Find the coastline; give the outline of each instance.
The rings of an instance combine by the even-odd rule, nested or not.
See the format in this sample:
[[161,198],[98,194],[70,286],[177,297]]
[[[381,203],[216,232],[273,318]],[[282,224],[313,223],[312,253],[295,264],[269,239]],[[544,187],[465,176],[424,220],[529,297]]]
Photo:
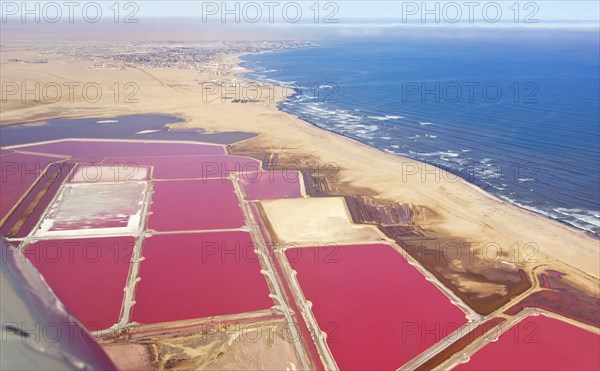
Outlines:
[[[451,174],[460,178],[473,188],[475,190],[486,196],[506,205],[518,208],[520,211],[528,213],[533,216],[536,216],[544,218],[549,221],[555,223],[559,226],[563,227],[572,232],[581,233],[593,239],[600,241],[600,235],[597,235],[590,231],[576,226],[564,221],[559,220],[532,209],[530,209],[513,201],[505,199],[493,193],[482,188],[476,184],[470,182],[459,175],[452,173]],[[353,142],[357,145],[365,146],[368,148],[372,148],[377,150],[384,154],[387,154],[398,157],[402,159],[419,162],[428,166],[434,167],[439,171],[448,171],[439,167],[434,164],[396,154],[388,153],[381,149],[364,143],[356,139],[342,133],[338,133],[329,129],[320,127],[310,121],[288,112],[281,111],[287,114],[291,115],[300,120],[316,128],[347,139]]]
[[[528,208],[513,201],[508,200],[482,188],[457,174],[451,173],[454,176],[458,177],[468,185],[481,194],[507,206],[515,207],[520,211],[527,213],[533,216],[540,217],[554,223],[559,227],[563,227],[570,232],[581,233],[595,240],[600,241],[600,236],[596,235],[592,232],[563,221],[556,219],[537,211]],[[284,111],[280,106],[287,98],[294,94],[290,94],[286,98],[276,102],[278,111],[290,115],[303,122],[319,130],[325,131],[334,135],[342,137],[354,143],[355,145],[377,150],[383,154],[394,156],[404,160],[414,161],[420,163],[433,167],[440,171],[450,172],[434,164],[415,159],[398,154],[389,153],[380,148],[366,144],[348,135],[343,134],[327,128],[321,127],[309,120],[292,113]],[[262,83],[285,88],[285,87],[273,84],[269,82],[254,79],[243,75],[253,71],[240,66],[243,63],[247,63],[247,61],[241,60],[242,57],[254,54],[241,54],[235,56],[234,60],[244,71],[235,74],[238,77],[258,83]],[[256,54],[265,54],[271,52],[261,52]]]
[[[140,103],[115,105],[108,96],[96,104],[81,104],[75,111],[71,102],[33,105],[20,109],[10,107],[2,113],[2,123],[33,122],[55,117],[73,118],[82,117],[112,117],[120,115],[148,113],[171,114],[183,118],[184,122],[174,125],[179,128],[202,128],[208,131],[242,131],[257,132],[259,136],[239,143],[235,146],[241,151],[256,151],[275,150],[283,156],[302,158],[306,156],[318,159],[324,163],[333,162],[339,166],[339,190],[353,194],[368,193],[379,199],[421,205],[433,211],[422,227],[435,235],[479,243],[493,242],[508,248],[516,243],[521,245],[533,241],[539,246],[539,261],[551,265],[559,261],[597,279],[600,275],[597,239],[581,230],[510,203],[462,179],[455,182],[423,182],[419,179],[398,180],[398,176],[406,166],[433,169],[432,165],[384,152],[355,140],[317,127],[297,117],[279,110],[277,106],[285,97],[284,89],[270,84],[263,84],[266,88],[275,90],[276,101],[241,105],[213,102],[198,104],[199,87],[189,82],[199,75],[195,71],[169,69],[153,70],[149,77],[145,71],[128,70],[126,74],[120,71],[88,70],[85,62],[72,61],[62,67],[62,74],[76,80],[91,78],[110,86],[113,81],[127,81],[133,79],[140,82]],[[14,69],[9,65],[3,65],[3,73],[15,79],[22,78],[25,71],[49,66],[24,65]],[[230,55],[228,60],[239,64],[239,55]],[[448,172],[437,167],[436,172],[443,178]],[[39,74],[34,74],[32,80],[46,78]],[[173,99],[164,100],[165,94],[173,95]],[[2,58],[10,58],[10,52]]]
[[[290,80],[298,78],[297,73],[287,80],[281,77],[267,75],[263,70],[277,66],[269,63],[263,65],[260,60],[247,60],[242,60],[249,72],[243,74],[245,78],[263,83],[272,84],[288,89],[294,90],[289,99],[278,104],[278,108],[282,111],[323,130],[336,134],[377,149],[386,153],[390,153],[405,159],[410,159],[427,164],[459,177],[500,201],[520,208],[525,211],[538,215],[558,223],[576,231],[581,231],[592,238],[600,241],[600,234],[597,230],[597,225],[594,219],[597,215],[593,209],[578,209],[582,206],[574,204],[562,204],[554,199],[550,199],[556,202],[546,205],[541,205],[529,202],[535,198],[529,200],[527,192],[520,195],[514,192],[508,194],[504,192],[506,184],[502,184],[503,188],[496,189],[495,185],[478,178],[469,171],[465,172],[467,166],[472,166],[473,163],[466,165],[451,163],[440,163],[430,160],[430,157],[416,156],[412,150],[399,152],[395,150],[390,150],[389,146],[379,141],[374,141],[372,137],[362,135],[346,129],[338,129],[341,121],[333,120],[333,124],[323,124],[323,121],[327,121],[332,111],[347,111],[346,106],[326,105],[322,107],[328,114],[323,116],[308,114],[302,103],[294,104],[298,97],[303,98],[302,87],[295,87],[299,84]],[[568,208],[574,213],[564,212],[560,209]],[[383,112],[386,116],[398,113],[396,112]],[[364,117],[366,114],[363,106],[360,116]],[[438,149],[429,149],[429,151],[443,151],[442,147]],[[374,126],[371,122],[364,123],[360,125]],[[252,70],[252,66],[256,66],[257,71]],[[410,122],[418,120],[412,117]],[[492,160],[502,161],[502,158]],[[313,108],[309,103],[308,108]],[[577,215],[576,211],[582,213]]]
[[[468,185],[472,187],[476,191],[489,198],[504,205],[517,208],[519,211],[530,214],[532,216],[541,217],[550,222],[554,223],[557,227],[562,227],[571,232],[576,233],[580,233],[592,239],[600,241],[600,236],[594,234],[590,231],[583,229],[566,222],[553,218],[542,213],[527,208],[517,203],[503,198],[493,193],[488,191],[473,183],[457,175],[452,173],[452,175],[458,177]],[[351,137],[326,128],[322,128],[309,121],[291,113],[281,111],[287,114],[294,116],[295,118],[304,122],[316,128],[344,138],[355,143],[358,146],[364,146],[368,148],[377,150],[383,154],[385,154],[397,157],[401,159],[418,162],[435,168],[439,171],[448,171],[433,164],[414,159],[400,155],[388,153],[379,148],[371,146]]]

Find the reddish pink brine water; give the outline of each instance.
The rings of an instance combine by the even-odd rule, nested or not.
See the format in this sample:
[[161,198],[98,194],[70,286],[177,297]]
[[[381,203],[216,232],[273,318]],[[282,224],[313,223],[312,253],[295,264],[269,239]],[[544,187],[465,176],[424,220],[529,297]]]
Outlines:
[[468,362],[457,366],[455,370],[600,370],[600,336],[556,319],[543,316],[528,317],[501,335],[497,341],[489,344],[474,354]]
[[79,164],[69,177],[68,181],[72,183],[85,183],[90,184],[103,182],[108,183],[119,183],[127,181],[144,180],[149,180],[151,171],[149,167],[125,164],[113,165],[103,165],[92,162],[80,162]]
[[140,279],[136,292],[133,320],[140,323],[147,324],[248,312],[270,308],[273,304],[265,278],[260,272],[261,266],[254,251],[254,246],[247,232],[212,233],[157,235],[145,239],[143,251],[144,260],[141,264]]
[[176,156],[154,157],[111,157],[106,159],[102,164],[111,165],[115,164],[141,167],[144,166],[154,166],[153,179],[204,179],[215,178],[226,179],[230,173],[250,174],[254,173],[261,168],[259,161],[247,157],[223,155],[217,155],[213,156]]
[[244,217],[238,199],[231,181],[211,180],[204,181],[200,180],[184,180],[180,181],[162,181],[153,183],[154,193],[152,197],[151,214],[149,220],[149,229],[160,231],[204,230],[215,229],[229,229],[242,227],[245,223]]
[[264,200],[290,198],[298,198],[302,197],[299,173],[295,171],[272,170],[272,171],[249,173],[243,172],[239,177],[239,181],[244,193],[245,200]]
[[99,238],[40,241],[29,246],[24,254],[40,272],[53,290],[68,309],[85,327],[92,331],[106,329],[118,322],[134,244],[134,237],[111,237]]
[[328,246],[287,250],[286,255],[293,269],[297,271],[297,277],[306,299],[313,302],[313,312],[321,329],[328,334],[327,342],[340,369],[370,370],[396,369],[416,356],[467,322],[465,314],[450,302],[448,298],[411,265],[391,245]]

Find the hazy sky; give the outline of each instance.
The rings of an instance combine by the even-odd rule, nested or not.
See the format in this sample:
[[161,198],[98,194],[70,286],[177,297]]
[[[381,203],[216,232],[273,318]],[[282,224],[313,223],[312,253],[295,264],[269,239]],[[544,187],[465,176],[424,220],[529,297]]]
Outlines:
[[[436,10],[439,16],[449,18],[456,17],[457,11],[461,13],[461,21],[468,19],[470,8],[475,19],[482,19],[486,7],[489,16],[494,18],[497,8],[501,8],[501,21],[510,21],[516,18],[522,20],[529,16],[542,22],[546,21],[565,20],[570,21],[579,20],[598,21],[600,17],[600,0],[539,0],[535,1],[521,0],[496,0],[492,1],[482,0],[417,0],[413,1],[383,0],[368,1],[364,0],[344,0],[332,1],[300,0],[291,1],[285,0],[227,1],[220,0],[212,1],[197,1],[193,0],[183,1],[147,0],[129,1],[118,1],[119,17],[134,14],[138,19],[160,17],[206,17],[206,21],[220,21],[226,8],[239,14],[242,22],[260,15],[260,21],[269,20],[269,12],[273,13],[275,20],[282,20],[285,8],[289,17],[295,17],[297,7],[301,9],[300,23],[312,22],[316,15],[320,22],[327,16],[342,23],[347,23],[357,19],[384,20],[390,22],[406,20],[412,21],[420,19],[425,8]],[[71,0],[37,1],[11,1],[1,0],[1,5],[3,24],[6,17],[18,17],[24,5],[31,8],[36,5],[42,8],[49,3],[57,4],[65,16],[67,11],[64,3],[71,2],[76,4],[75,16],[81,16],[82,9],[86,3],[101,4],[105,16],[113,14],[116,0],[76,1]],[[50,6],[47,11],[50,17],[55,10]],[[227,19],[232,20],[235,16],[230,13]],[[430,13],[428,20],[432,20],[434,16]]]
[[551,0],[526,1],[510,0],[480,1],[476,0],[404,1],[360,1],[354,0],[332,1],[284,1],[274,0],[242,1],[167,1],[149,0],[127,1],[105,0],[86,1],[66,0],[44,1],[1,1],[2,20],[0,42],[26,40],[35,36],[65,40],[85,39],[138,40],[278,40],[286,39],[313,40],[338,38],[377,37],[391,38],[395,36],[426,35],[431,33],[441,37],[478,37],[484,35],[506,37],[501,31],[507,29],[516,29],[528,36],[541,36],[541,32],[528,33],[532,30],[557,30],[564,33],[577,33],[572,37],[579,37],[581,31],[597,34],[600,27],[600,0],[555,1]]
[[[443,0],[439,1],[423,0],[412,1],[384,0],[367,1],[363,0],[344,0],[340,1],[319,1],[321,16],[333,12],[337,8],[336,17],[341,21],[355,19],[401,19],[404,11],[409,12],[411,6],[416,4],[418,13],[423,9],[423,2],[431,9],[435,9],[435,3],[439,4],[440,12],[451,3],[458,4],[463,13],[463,17],[467,17],[468,7],[464,4],[471,1],[476,18],[481,18],[483,6],[490,3],[496,3],[500,4],[506,16],[513,15],[514,9],[509,9],[517,0],[476,1],[472,0],[459,0],[455,1]],[[600,1],[594,0],[540,0],[536,1],[518,1],[522,17],[534,13],[540,21],[561,20],[598,20],[600,16]],[[212,9],[209,3],[216,4],[218,17],[223,9],[223,1],[168,1],[148,0],[138,2],[140,9],[140,15],[151,16],[200,16]],[[280,16],[285,5],[294,1],[284,1],[266,0],[268,1],[227,1],[225,6],[234,9],[235,3],[239,3],[240,13],[247,3],[257,3],[266,18],[269,10],[265,3],[269,1],[273,2],[274,14]],[[308,8],[315,4],[315,0],[303,1],[296,0],[295,2],[301,5],[305,16],[313,15],[313,10]],[[448,15],[454,9],[447,8]],[[255,9],[248,8],[248,14]],[[330,5],[325,10],[325,6],[330,3],[335,5]]]

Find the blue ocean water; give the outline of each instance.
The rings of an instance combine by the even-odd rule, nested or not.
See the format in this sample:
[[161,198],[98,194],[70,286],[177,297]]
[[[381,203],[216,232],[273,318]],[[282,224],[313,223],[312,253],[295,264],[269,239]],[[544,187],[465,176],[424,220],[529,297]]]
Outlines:
[[596,234],[600,233],[600,49],[597,30],[567,37],[547,31],[540,37],[512,38],[509,31],[496,38],[433,38],[323,42],[314,47],[247,56],[245,66],[252,71],[248,77],[288,87],[296,93],[279,107],[283,110],[294,114],[319,127],[353,138],[382,150],[440,166],[515,204]]

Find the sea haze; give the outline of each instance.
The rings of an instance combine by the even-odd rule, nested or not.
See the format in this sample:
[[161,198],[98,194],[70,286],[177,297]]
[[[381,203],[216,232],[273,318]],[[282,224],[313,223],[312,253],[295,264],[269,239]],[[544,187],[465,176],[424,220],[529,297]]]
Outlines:
[[457,174],[504,199],[531,210],[600,235],[600,90],[599,39],[596,30],[564,34],[561,30],[537,31],[523,38],[516,31],[504,30],[497,37],[445,38],[375,39],[322,43],[318,47],[247,56],[245,67],[253,71],[248,77],[289,87],[296,93],[279,107],[285,111],[297,115],[319,127],[353,138],[382,150],[436,165]]

